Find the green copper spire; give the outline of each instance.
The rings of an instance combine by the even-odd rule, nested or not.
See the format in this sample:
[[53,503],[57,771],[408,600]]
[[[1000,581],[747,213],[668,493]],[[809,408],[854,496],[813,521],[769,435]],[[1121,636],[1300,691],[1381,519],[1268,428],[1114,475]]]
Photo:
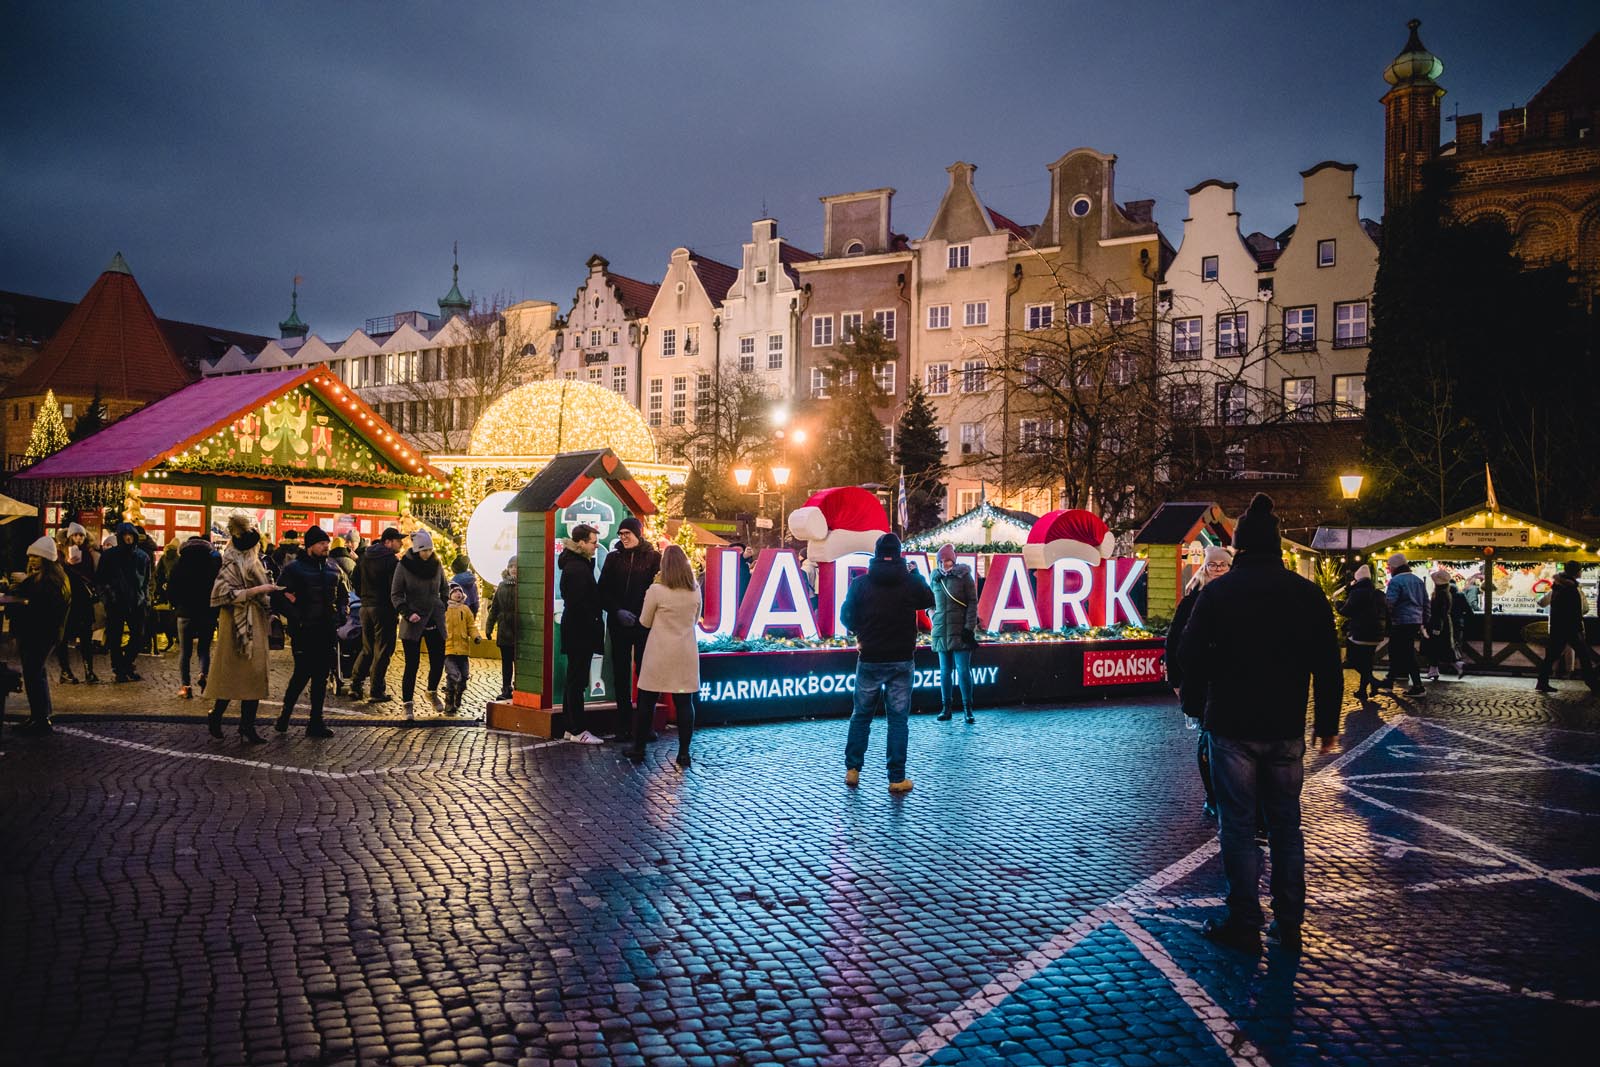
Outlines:
[[287,339],[292,337],[303,338],[309,333],[309,326],[300,319],[297,312],[298,292],[298,285],[303,279],[297,275],[293,278],[292,302],[291,313],[289,317],[279,323],[281,338]]
[[458,316],[464,317],[470,309],[470,302],[461,294],[458,283],[459,271],[458,243],[453,243],[452,285],[450,291],[438,301],[441,317],[445,321]]
[[118,273],[132,276],[132,271],[120,251],[118,251],[103,273]]

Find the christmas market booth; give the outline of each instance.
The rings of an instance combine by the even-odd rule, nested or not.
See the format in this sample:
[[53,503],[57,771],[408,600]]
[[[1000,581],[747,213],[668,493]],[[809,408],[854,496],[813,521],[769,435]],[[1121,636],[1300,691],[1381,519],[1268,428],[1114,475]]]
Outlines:
[[1588,604],[1584,630],[1592,646],[1600,637],[1600,621],[1596,618],[1600,556],[1591,537],[1500,505],[1492,497],[1486,503],[1371,543],[1364,554],[1378,583],[1386,580],[1385,560],[1395,552],[1404,552],[1412,570],[1433,589],[1432,574],[1442,567],[1465,595],[1472,614],[1465,627],[1464,649],[1474,670],[1535,671],[1542,659],[1548,631],[1548,610],[1538,603],[1565,562],[1576,561],[1582,566],[1579,584]]
[[320,366],[261,374],[203,379],[118,420],[98,433],[66,447],[14,475],[12,486],[43,510],[47,530],[77,521],[96,536],[107,508],[140,525],[161,545],[196,534],[218,536],[235,509],[252,513],[269,542],[316,525],[337,535],[355,531],[374,539],[387,525],[412,526],[413,502],[444,497],[447,489],[443,476],[325,367]]

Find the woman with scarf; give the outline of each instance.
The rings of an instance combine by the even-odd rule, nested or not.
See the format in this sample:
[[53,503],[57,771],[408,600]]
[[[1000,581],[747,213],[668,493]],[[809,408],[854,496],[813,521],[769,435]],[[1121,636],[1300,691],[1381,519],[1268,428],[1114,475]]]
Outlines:
[[230,700],[241,701],[240,738],[248,744],[258,744],[266,741],[256,733],[255,722],[260,700],[268,696],[268,635],[270,594],[277,588],[269,579],[261,555],[261,538],[253,519],[245,512],[235,512],[228,520],[229,541],[222,552],[220,569],[213,585],[210,604],[219,610],[218,636],[203,694],[215,700],[207,721],[211,737],[222,738],[221,719]]
[[427,647],[429,662],[427,696],[435,713],[443,710],[438,691],[445,664],[445,628],[449,583],[443,567],[434,552],[431,533],[421,528],[412,535],[412,547],[399,559],[389,594],[399,619],[399,635],[404,653],[402,697],[406,719],[414,719],[414,692],[423,643]]

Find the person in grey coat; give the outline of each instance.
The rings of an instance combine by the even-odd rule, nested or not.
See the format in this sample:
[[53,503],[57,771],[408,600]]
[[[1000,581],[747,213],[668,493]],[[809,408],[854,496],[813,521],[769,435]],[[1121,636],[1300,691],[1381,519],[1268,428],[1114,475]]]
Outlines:
[[428,697],[436,712],[442,711],[438,690],[445,664],[444,653],[445,619],[449,583],[444,569],[434,553],[431,533],[419,529],[412,537],[412,547],[398,560],[391,586],[391,600],[398,617],[398,631],[404,652],[404,670],[401,695],[407,719],[414,718],[414,692],[422,645],[426,642],[429,660]]
[[939,659],[941,711],[937,721],[952,720],[951,675],[953,669],[959,687],[966,724],[974,723],[972,699],[971,656],[977,646],[978,598],[975,579],[968,564],[957,563],[954,546],[947,543],[939,548],[937,554],[938,565],[931,575],[931,585],[934,596],[931,643]]
[[1428,620],[1428,595],[1424,581],[1412,572],[1410,564],[1404,552],[1396,552],[1387,559],[1389,578],[1385,591],[1390,628],[1390,672],[1386,678],[1377,683],[1381,688],[1390,689],[1397,678],[1410,680],[1410,687],[1404,695],[1414,697],[1426,694],[1417,659],[1417,640]]

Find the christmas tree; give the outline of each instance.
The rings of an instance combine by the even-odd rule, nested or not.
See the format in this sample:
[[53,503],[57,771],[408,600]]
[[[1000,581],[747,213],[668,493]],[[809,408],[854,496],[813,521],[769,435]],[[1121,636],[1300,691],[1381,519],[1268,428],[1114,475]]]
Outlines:
[[24,458],[26,463],[32,464],[53,454],[70,443],[59,405],[51,389],[47,394],[35,420]]

